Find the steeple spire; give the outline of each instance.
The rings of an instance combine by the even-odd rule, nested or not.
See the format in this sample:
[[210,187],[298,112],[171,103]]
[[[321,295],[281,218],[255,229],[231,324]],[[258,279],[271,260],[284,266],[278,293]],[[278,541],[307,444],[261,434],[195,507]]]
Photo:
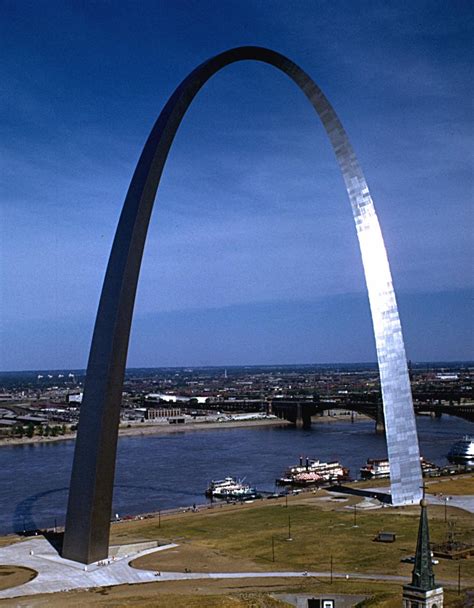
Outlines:
[[420,503],[421,507],[421,511],[414,567],[412,574],[412,580],[411,585],[423,591],[428,591],[436,588],[435,580],[433,571],[429,537],[429,532],[427,510],[427,503],[424,497]]
[[425,498],[425,489],[423,486],[423,498],[420,503],[421,510],[415,559],[411,583],[403,586],[403,608],[443,608],[443,588],[436,586],[432,565],[432,561],[429,538],[429,531],[427,509],[427,502]]

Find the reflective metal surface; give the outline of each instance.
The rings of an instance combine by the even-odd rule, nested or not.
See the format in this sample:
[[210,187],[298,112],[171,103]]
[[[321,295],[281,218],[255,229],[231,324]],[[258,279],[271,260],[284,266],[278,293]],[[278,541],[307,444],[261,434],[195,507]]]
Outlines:
[[178,87],[162,111],[145,145],[130,185],[121,215],[108,265],[97,316],[89,359],[71,480],[63,552],[64,557],[84,563],[90,563],[107,557],[118,429],[122,388],[136,290],[145,240],[156,192],[171,144],[184,114],[200,88],[220,69],[236,61],[257,60],[273,65],[293,79],[309,99],[322,121],[333,147],[343,175],[353,210],[367,282],[380,370],[388,449],[392,473],[392,497],[395,504],[417,502],[420,498],[421,474],[418,445],[404,346],[388,261],[379,224],[365,179],[343,128],[333,109],[321,91],[304,71],[280,54],[260,47],[241,47],[220,54],[199,66]]

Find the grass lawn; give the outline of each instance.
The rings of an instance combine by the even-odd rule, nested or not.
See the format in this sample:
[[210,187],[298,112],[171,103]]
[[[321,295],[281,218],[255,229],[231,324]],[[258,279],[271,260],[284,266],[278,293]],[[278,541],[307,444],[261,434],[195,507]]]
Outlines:
[[431,480],[427,480],[427,485],[426,492],[432,494],[455,495],[474,495],[474,475],[470,474],[471,475],[461,475],[457,476],[436,478]]
[[[246,570],[308,570],[329,571],[332,554],[334,571],[409,575],[412,566],[400,562],[401,558],[414,554],[417,535],[419,510],[415,508],[386,508],[368,511],[357,510],[357,527],[354,526],[354,509],[335,502],[332,510],[321,510],[316,502],[298,497],[288,502],[289,506],[262,501],[258,506],[239,506],[233,509],[163,518],[159,530],[155,520],[140,521],[139,532],[144,539],[158,538],[162,541],[174,541],[182,547],[175,551],[152,554],[137,561],[134,565],[158,570],[177,569],[179,564],[193,571]],[[457,509],[450,509],[449,520],[454,523],[457,536],[474,542],[474,517]],[[431,540],[438,543],[445,539],[444,507],[431,507],[429,511]],[[436,577],[457,581],[457,563],[450,560],[443,560],[435,569]],[[379,530],[392,531],[398,536],[395,543],[378,543],[373,540]],[[464,560],[461,567],[466,580],[474,580],[474,560]],[[125,540],[128,533],[122,536],[117,526],[115,541]],[[292,540],[288,542],[289,524]]]

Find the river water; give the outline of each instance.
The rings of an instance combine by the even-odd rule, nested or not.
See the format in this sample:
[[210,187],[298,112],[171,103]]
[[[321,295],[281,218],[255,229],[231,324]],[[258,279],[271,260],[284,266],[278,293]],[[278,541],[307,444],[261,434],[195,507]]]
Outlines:
[[[188,506],[205,502],[204,492],[210,480],[230,475],[243,479],[260,490],[275,491],[274,481],[289,465],[296,464],[300,455],[325,461],[338,460],[351,470],[351,475],[355,478],[368,457],[381,459],[387,455],[384,436],[375,434],[373,421],[314,423],[311,429],[301,431],[291,427],[224,428],[215,430],[184,431],[165,435],[133,437],[122,437],[119,441],[113,511],[121,516]],[[70,441],[4,447],[0,447],[0,533],[51,526],[64,524],[68,485],[75,442]],[[441,465],[447,464],[446,455],[451,444],[465,433],[474,435],[474,424],[452,417],[444,416],[440,419],[418,417],[417,422],[421,453],[427,459]]]

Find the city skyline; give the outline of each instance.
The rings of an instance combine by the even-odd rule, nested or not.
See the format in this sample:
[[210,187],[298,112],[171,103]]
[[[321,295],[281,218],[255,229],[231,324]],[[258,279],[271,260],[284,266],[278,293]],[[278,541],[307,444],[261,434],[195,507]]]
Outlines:
[[[457,13],[437,5],[371,10],[366,22],[347,4],[344,19],[325,5],[313,9],[305,3],[289,17],[286,7],[276,5],[273,11],[247,3],[241,11],[232,3],[212,14],[207,3],[192,5],[189,14],[181,7],[151,4],[125,21],[125,2],[112,13],[105,6],[80,8],[52,3],[33,20],[24,7],[8,6],[9,28],[5,35],[10,50],[6,64],[7,122],[2,154],[7,171],[4,198],[5,239],[2,245],[2,342],[0,369],[84,367],[111,240],[138,153],[156,115],[174,87],[197,62],[236,43],[267,44],[291,56],[317,77],[347,128],[373,191],[394,275],[408,355],[413,360],[472,359],[472,253],[469,151],[468,5],[461,2]],[[171,153],[145,252],[127,367],[263,364],[375,360],[370,317],[355,232],[331,151],[305,100],[283,78],[262,66],[247,64],[211,80],[189,112]],[[229,20],[211,43],[205,37],[215,24],[223,24],[223,12]],[[65,27],[62,33],[48,19],[53,8]],[[320,24],[322,34],[317,42],[310,35]],[[130,42],[129,53],[124,53],[122,35]],[[152,60],[145,66],[142,59],[152,50]],[[256,80],[263,93],[252,90]],[[327,200],[330,213],[321,214]],[[263,109],[271,96],[271,110]],[[206,13],[208,23],[196,18]]]

